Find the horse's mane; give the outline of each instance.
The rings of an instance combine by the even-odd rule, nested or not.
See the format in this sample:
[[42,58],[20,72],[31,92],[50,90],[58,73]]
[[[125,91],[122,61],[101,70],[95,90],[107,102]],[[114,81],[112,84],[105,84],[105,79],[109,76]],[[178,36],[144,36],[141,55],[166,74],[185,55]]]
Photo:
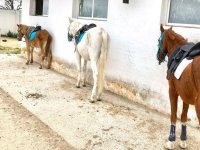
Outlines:
[[186,44],[187,42],[187,41],[184,37],[170,29],[166,31],[168,31],[168,34],[172,34],[170,35],[175,37],[174,40],[175,42],[176,40],[176,43],[182,44]]
[[76,32],[82,27],[82,23],[81,23],[77,21],[73,21],[70,26],[70,28],[71,32],[74,36]]

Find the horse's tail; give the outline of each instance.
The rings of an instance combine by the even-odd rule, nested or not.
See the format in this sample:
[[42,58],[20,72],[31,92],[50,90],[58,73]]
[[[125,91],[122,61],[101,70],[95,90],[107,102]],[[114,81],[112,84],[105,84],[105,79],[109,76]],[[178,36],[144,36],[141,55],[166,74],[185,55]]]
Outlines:
[[102,83],[104,83],[105,69],[105,65],[107,57],[107,53],[109,48],[109,36],[107,32],[103,30],[102,34],[103,40],[101,47],[100,57],[99,62],[99,71],[98,84],[98,95],[100,96],[99,94],[101,94],[103,89],[104,84]]
[[48,70],[51,66],[52,60],[52,53],[51,46],[52,38],[50,34],[48,37],[46,46],[45,51],[46,56],[48,60],[48,68],[47,66]]

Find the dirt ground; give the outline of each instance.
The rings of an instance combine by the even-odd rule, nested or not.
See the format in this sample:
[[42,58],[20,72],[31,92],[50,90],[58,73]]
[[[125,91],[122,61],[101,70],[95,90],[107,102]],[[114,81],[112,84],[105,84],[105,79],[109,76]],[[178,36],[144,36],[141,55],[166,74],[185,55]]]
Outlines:
[[0,117],[1,115],[0,124],[0,149],[3,150],[13,150],[17,149],[24,150],[62,150],[72,150],[75,149],[68,145],[64,139],[54,132],[51,128],[46,125],[40,120],[20,104],[16,101],[13,98],[0,88]]
[[[0,86],[7,94],[13,96],[12,100],[4,101],[1,97],[0,108],[0,114],[4,115],[3,119],[0,123],[0,127],[6,132],[0,133],[0,136],[5,133],[5,138],[0,137],[0,149],[8,149],[12,150],[19,149],[25,150],[29,143],[35,142],[30,149],[40,149],[45,150],[55,148],[62,150],[64,145],[66,145],[65,149],[70,145],[76,149],[81,150],[162,150],[165,142],[168,137],[170,124],[169,116],[156,112],[136,103],[131,103],[126,99],[105,91],[103,94],[102,101],[93,104],[89,103],[88,99],[91,93],[91,85],[79,89],[75,88],[75,80],[66,76],[64,76],[52,70],[43,69],[39,71],[37,62],[30,65],[25,65],[26,60],[18,55],[0,55]],[[196,128],[188,125],[188,150],[200,150],[200,131]],[[177,136],[176,149],[181,149],[178,147],[180,132],[180,121],[177,124]],[[6,110],[9,110],[8,115],[1,114]],[[34,139],[38,138],[38,142]],[[12,142],[17,140],[19,142]]]

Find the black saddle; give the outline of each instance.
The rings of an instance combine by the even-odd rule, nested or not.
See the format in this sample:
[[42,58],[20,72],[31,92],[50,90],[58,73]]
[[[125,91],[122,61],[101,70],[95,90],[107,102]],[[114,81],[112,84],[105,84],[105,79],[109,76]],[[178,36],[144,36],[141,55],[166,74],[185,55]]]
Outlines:
[[92,28],[96,27],[96,24],[92,24],[94,23],[87,25],[85,25],[78,30],[75,35],[75,43],[78,44],[80,35]]
[[170,77],[170,74],[174,74],[174,73],[181,62],[184,58],[191,59],[193,59],[195,56],[200,55],[200,42],[196,43],[198,44],[191,43],[187,43],[189,44],[182,46],[174,51],[172,55],[170,57],[168,61],[168,65],[167,63],[168,68],[167,79],[171,78]]

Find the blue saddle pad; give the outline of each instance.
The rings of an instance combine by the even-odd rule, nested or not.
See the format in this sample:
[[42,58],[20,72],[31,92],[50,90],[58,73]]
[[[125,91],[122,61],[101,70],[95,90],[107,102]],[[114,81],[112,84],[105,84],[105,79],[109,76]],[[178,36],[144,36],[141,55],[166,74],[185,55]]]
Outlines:
[[31,33],[29,37],[30,42],[31,41],[34,40],[35,37],[37,33],[37,31],[35,31]]
[[81,41],[86,32],[84,32],[80,34],[78,41],[78,43]]

